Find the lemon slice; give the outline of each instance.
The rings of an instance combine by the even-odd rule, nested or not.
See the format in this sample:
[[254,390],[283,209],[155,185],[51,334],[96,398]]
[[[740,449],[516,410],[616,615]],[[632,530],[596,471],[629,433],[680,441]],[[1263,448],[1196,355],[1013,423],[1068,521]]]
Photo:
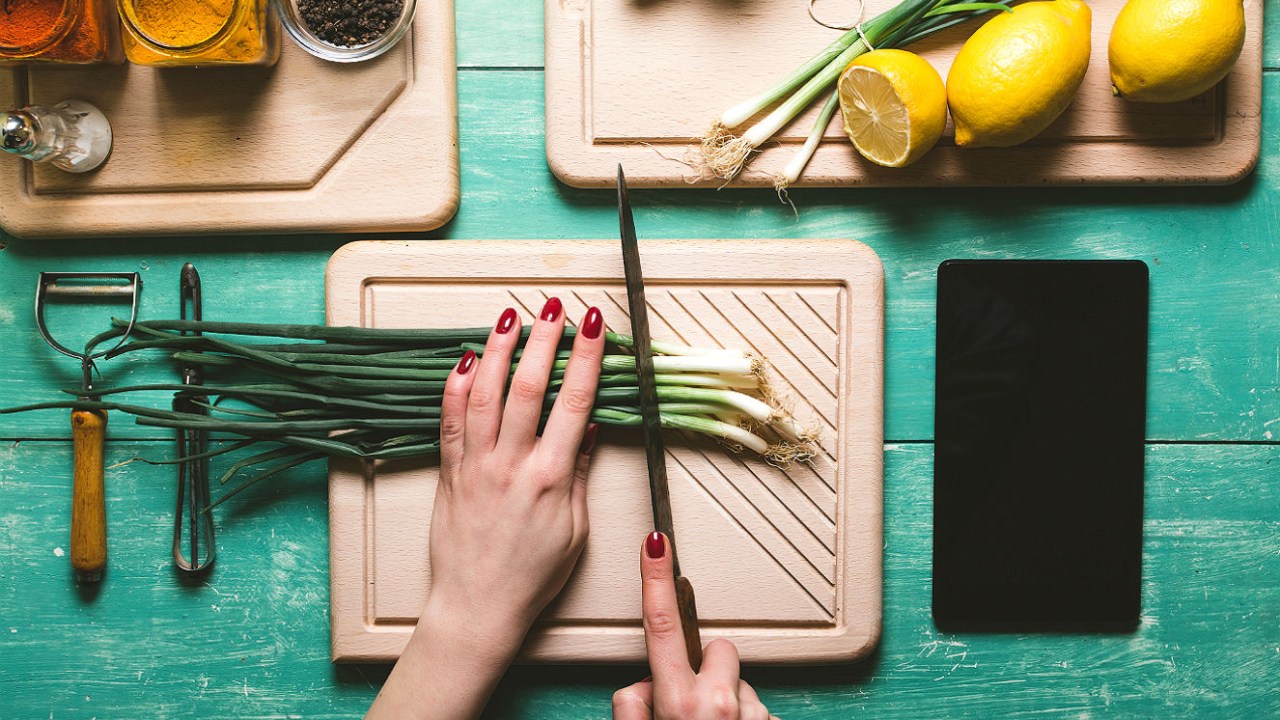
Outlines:
[[916,161],[937,143],[945,126],[947,110],[946,89],[937,71],[920,56],[902,50],[884,49],[862,55],[848,65],[838,80],[838,94],[846,133],[859,153],[869,160],[885,167],[904,167]]

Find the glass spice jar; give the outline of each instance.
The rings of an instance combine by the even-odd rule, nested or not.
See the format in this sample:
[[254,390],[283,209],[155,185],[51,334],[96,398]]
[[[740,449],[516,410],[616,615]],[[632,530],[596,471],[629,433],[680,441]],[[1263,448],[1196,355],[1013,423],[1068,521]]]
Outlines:
[[278,60],[280,49],[279,24],[269,7],[269,0],[118,0],[119,14],[124,28],[123,41],[125,54],[130,62],[141,65],[198,65],[239,64],[272,65]]
[[43,62],[81,64],[107,62],[120,62],[122,58],[113,0],[0,0],[0,63],[23,62]]

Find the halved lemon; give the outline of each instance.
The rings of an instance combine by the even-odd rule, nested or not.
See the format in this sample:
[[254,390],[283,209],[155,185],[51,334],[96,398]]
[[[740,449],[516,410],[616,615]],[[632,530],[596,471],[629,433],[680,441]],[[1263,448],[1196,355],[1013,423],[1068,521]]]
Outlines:
[[885,167],[904,167],[916,161],[931,149],[942,135],[947,115],[946,88],[939,74],[924,58],[895,48],[871,51],[855,59],[846,67],[838,81],[838,91],[845,131],[860,154],[869,160]]

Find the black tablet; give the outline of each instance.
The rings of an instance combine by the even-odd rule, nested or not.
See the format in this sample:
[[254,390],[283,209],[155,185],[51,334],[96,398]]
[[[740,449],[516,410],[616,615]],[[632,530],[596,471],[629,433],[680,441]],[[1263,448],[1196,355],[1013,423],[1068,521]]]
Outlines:
[[1148,297],[1148,268],[1141,261],[949,261],[942,263],[938,274],[933,570],[933,612],[940,627],[1007,629],[1123,628],[1137,623],[1140,601]]

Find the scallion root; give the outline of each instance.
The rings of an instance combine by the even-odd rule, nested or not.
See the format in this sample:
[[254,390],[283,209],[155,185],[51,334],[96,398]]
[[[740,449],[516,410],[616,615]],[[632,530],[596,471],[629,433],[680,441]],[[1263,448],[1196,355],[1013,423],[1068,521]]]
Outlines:
[[704,139],[702,147],[702,157],[703,167],[711,177],[729,181],[739,174],[752,154],[757,148],[749,139],[739,136],[725,136],[713,139],[709,138]]

